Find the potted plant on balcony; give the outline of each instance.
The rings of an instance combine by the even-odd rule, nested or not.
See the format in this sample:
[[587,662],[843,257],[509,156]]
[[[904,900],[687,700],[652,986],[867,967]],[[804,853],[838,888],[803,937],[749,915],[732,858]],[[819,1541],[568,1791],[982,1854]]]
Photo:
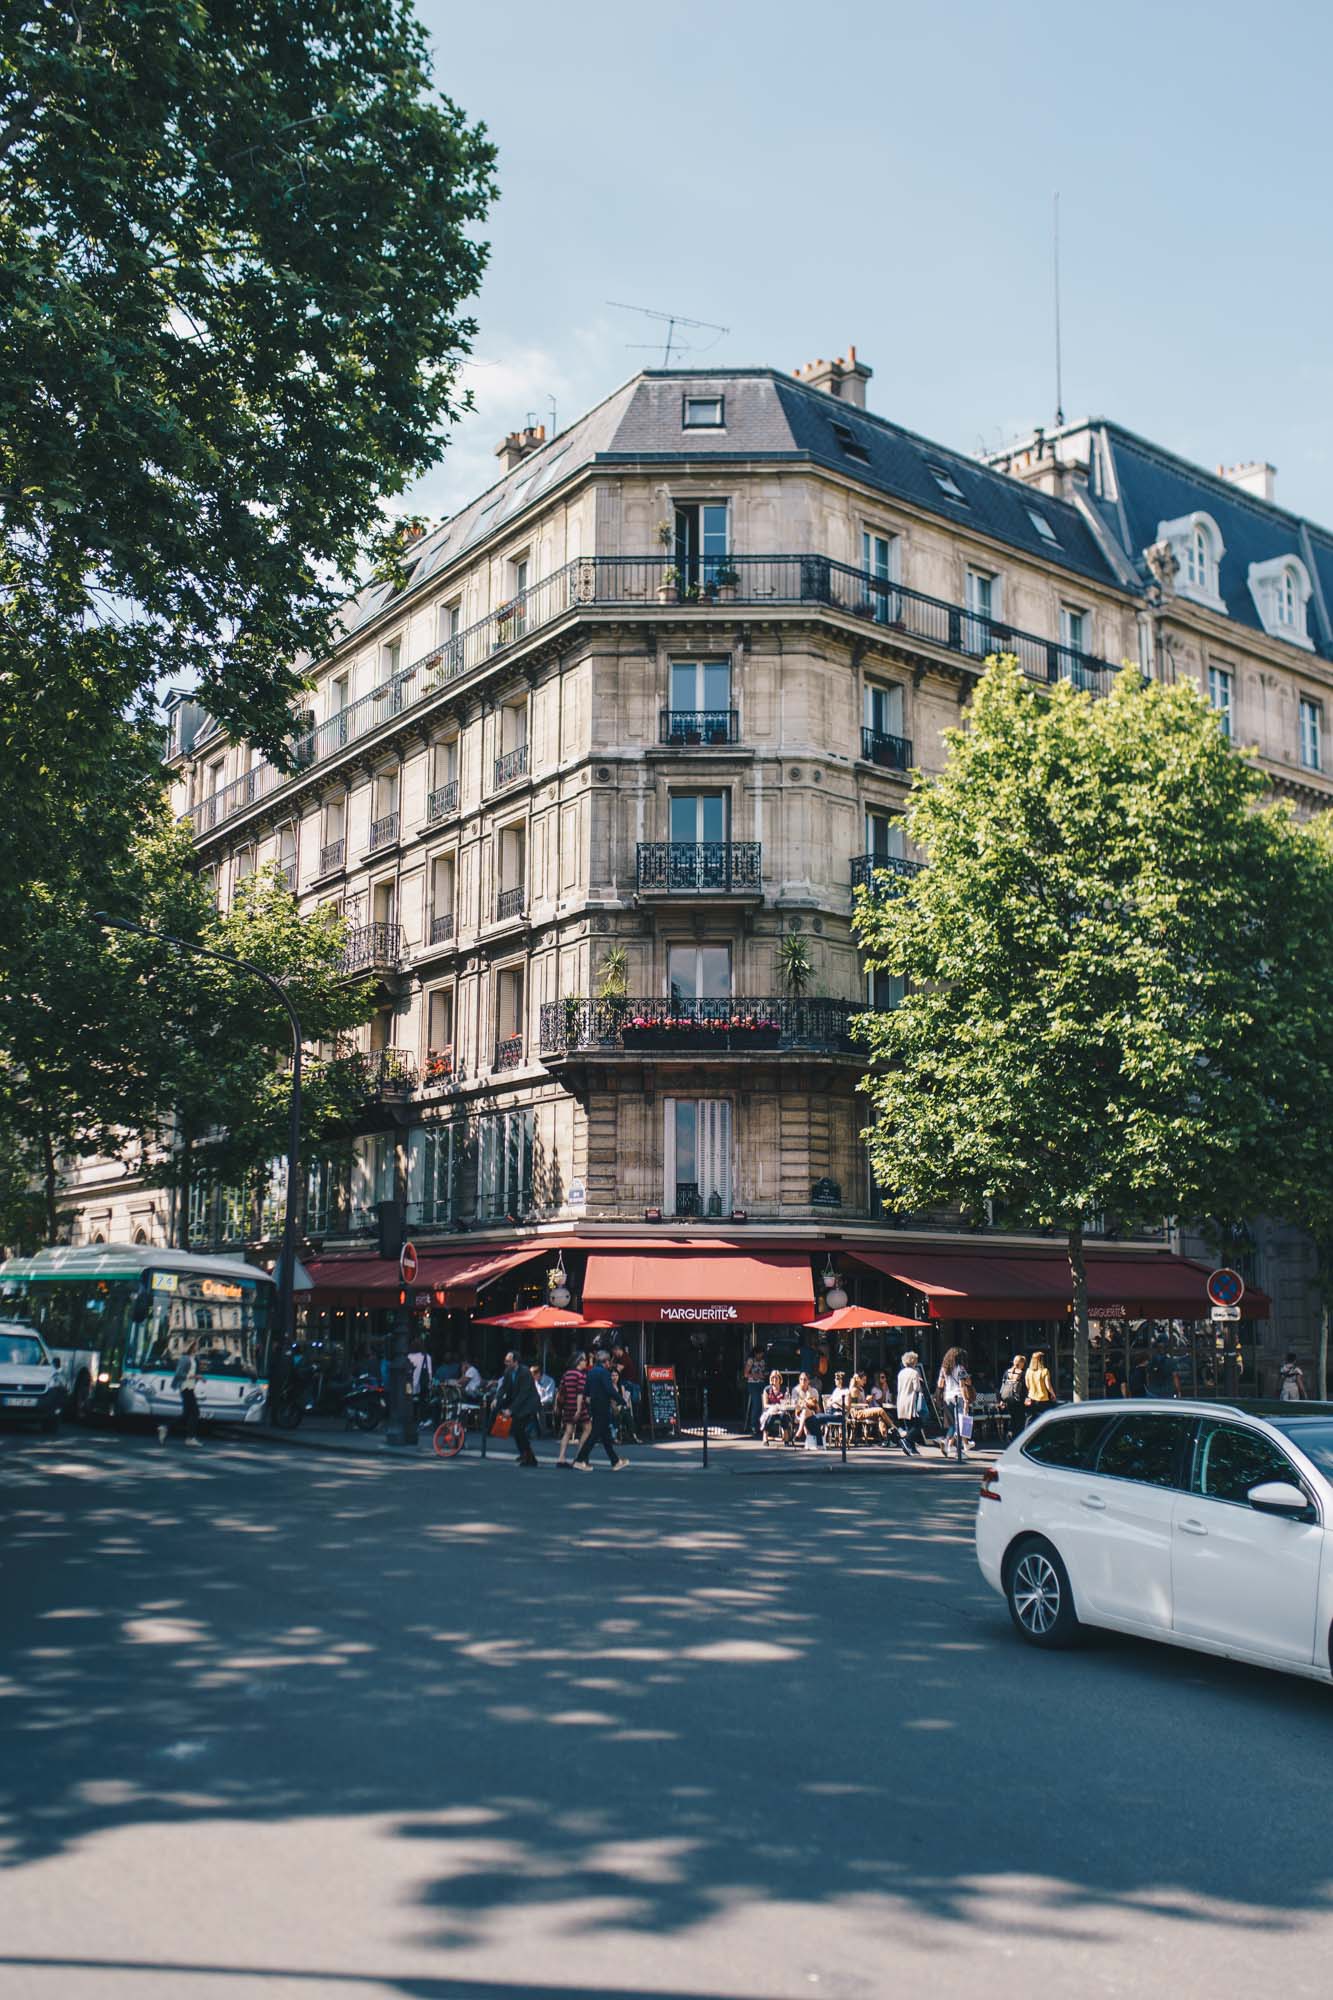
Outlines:
[[735,600],[740,579],[738,571],[728,559],[714,572],[714,579],[717,589],[717,594],[721,602],[731,602]]
[[678,600],[680,593],[680,579],[678,569],[673,565],[663,570],[659,582],[657,593],[659,603],[664,604]]
[[781,981],[788,994],[795,998],[803,997],[808,990],[813,970],[809,942],[799,932],[788,932],[781,937],[779,947],[779,966]]
[[452,1047],[428,1052],[425,1065],[424,1079],[427,1087],[440,1088],[452,1081],[454,1068]]
[[744,1052],[777,1047],[780,1041],[781,1027],[778,1019],[766,1014],[743,1015],[737,1014],[731,1017],[729,1039],[731,1048]]
[[617,1027],[628,1010],[628,951],[624,945],[612,945],[605,950],[600,961],[596,997],[605,1007]]
[[498,607],[495,616],[495,634],[492,644],[492,651],[497,651],[510,643],[516,634],[518,621],[522,608],[522,600],[514,599]]
[[564,1031],[564,1046],[567,1051],[577,1047],[581,1038],[581,1015],[582,1003],[580,999],[574,996],[566,996],[563,1003]]

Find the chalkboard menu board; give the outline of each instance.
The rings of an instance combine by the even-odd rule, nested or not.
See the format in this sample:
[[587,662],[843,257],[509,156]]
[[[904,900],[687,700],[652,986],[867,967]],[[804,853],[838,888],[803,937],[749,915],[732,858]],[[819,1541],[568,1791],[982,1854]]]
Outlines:
[[648,1367],[645,1371],[649,1404],[650,1431],[653,1436],[676,1437],[680,1430],[679,1390],[674,1367]]

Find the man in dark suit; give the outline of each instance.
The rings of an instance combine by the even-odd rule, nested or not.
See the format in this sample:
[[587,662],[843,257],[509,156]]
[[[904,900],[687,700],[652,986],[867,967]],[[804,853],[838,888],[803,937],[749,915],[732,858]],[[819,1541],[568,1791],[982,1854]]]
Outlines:
[[596,1350],[593,1356],[593,1364],[588,1373],[586,1391],[592,1426],[574,1462],[576,1470],[591,1470],[590,1457],[594,1444],[601,1443],[613,1470],[621,1469],[629,1462],[616,1452],[611,1433],[611,1415],[614,1387],[607,1356],[603,1350]]
[[511,1352],[505,1355],[505,1369],[497,1401],[497,1408],[509,1410],[512,1422],[512,1438],[520,1467],[537,1466],[540,1462],[533,1450],[531,1439],[540,1417],[540,1397],[529,1368],[523,1365],[518,1356]]

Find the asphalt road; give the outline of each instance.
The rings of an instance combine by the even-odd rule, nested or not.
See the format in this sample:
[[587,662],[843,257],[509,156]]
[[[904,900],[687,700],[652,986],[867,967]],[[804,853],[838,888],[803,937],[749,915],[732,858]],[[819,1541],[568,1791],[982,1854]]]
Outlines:
[[936,1995],[1326,1995],[1333,1939],[1333,1860],[1325,1785],[1333,1754],[1333,1692],[1182,1653],[1108,1638],[1067,1657],[1025,1650],[976,1574],[969,1540],[976,1478],[938,1464],[865,1475],[753,1476],[647,1467],[589,1478],[480,1462],[383,1464],[235,1444],[197,1452],[93,1434],[0,1443],[0,1997],[59,2000],[217,2000],[223,1995],[435,2000],[653,1996]]

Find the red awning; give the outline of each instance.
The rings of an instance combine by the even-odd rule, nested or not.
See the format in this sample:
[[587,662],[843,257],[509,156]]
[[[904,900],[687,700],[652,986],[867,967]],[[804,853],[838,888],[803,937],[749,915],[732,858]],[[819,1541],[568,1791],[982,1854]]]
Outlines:
[[[1072,1308],[1072,1284],[1063,1248],[1008,1254],[996,1250],[942,1247],[938,1250],[870,1250],[848,1244],[845,1254],[925,1295],[932,1319],[1063,1319]],[[1123,1253],[1091,1248],[1086,1251],[1090,1316],[1094,1318],[1207,1318],[1210,1308],[1206,1288],[1208,1267],[1170,1253]],[[1245,1317],[1266,1317],[1270,1306],[1266,1294],[1250,1289],[1240,1307]]]
[[465,1309],[475,1304],[480,1291],[500,1277],[532,1260],[553,1254],[547,1244],[536,1243],[523,1246],[479,1246],[476,1250],[445,1255],[421,1254],[418,1275],[412,1290],[414,1298],[428,1289],[434,1296],[434,1303],[454,1309]]
[[[420,1254],[416,1280],[409,1291],[409,1301],[417,1306],[435,1304],[454,1309],[470,1309],[484,1287],[530,1260],[550,1254],[547,1244],[535,1243],[522,1246],[507,1245],[481,1246],[466,1252],[443,1255]],[[402,1288],[397,1261],[376,1257],[335,1255],[311,1260],[306,1267],[314,1288],[301,1297],[318,1308],[396,1306]]]
[[665,1248],[637,1253],[589,1253],[583,1291],[583,1312],[589,1317],[607,1318],[619,1323],[643,1321],[701,1325],[756,1324],[800,1324],[813,1317],[814,1295],[808,1254],[795,1252],[743,1253],[734,1251],[680,1252]]

